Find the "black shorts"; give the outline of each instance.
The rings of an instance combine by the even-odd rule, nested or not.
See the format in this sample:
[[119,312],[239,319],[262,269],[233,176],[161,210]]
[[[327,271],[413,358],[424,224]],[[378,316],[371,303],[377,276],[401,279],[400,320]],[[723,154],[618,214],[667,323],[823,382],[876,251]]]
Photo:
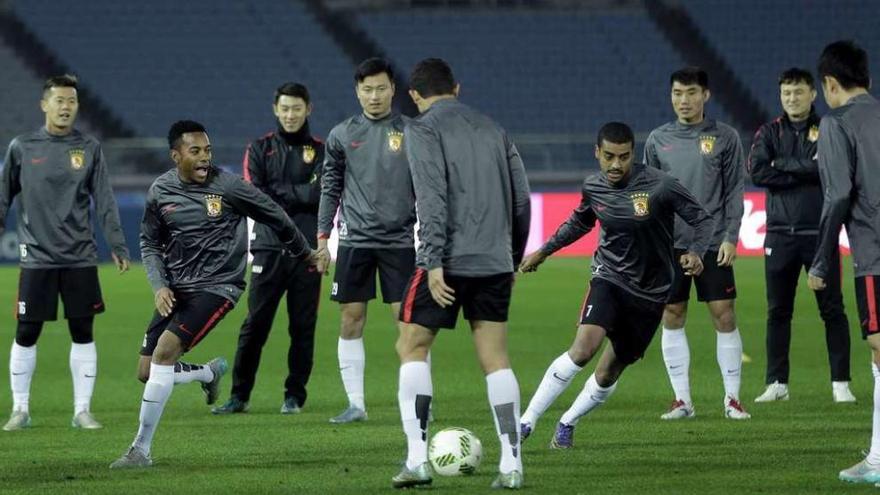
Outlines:
[[152,356],[162,333],[167,330],[173,333],[181,339],[187,351],[196,346],[225,316],[235,306],[230,300],[215,294],[207,292],[183,293],[175,292],[176,304],[170,316],[162,317],[156,310],[146,332],[140,352],[141,356]]
[[376,272],[378,268],[383,301],[388,304],[402,301],[407,281],[413,272],[415,264],[415,248],[359,248],[347,246],[340,246],[337,253],[335,273],[331,291],[331,300],[342,303],[365,302],[376,298]]
[[874,275],[869,275],[855,278],[855,292],[860,324],[862,331],[862,336],[865,340],[869,335],[880,333],[880,323],[878,323],[878,307],[880,307],[880,281],[880,276]]
[[595,325],[604,328],[619,361],[630,364],[642,358],[652,339],[661,321],[665,304],[648,300],[634,295],[620,287],[603,279],[592,278],[580,313],[580,324]]
[[99,284],[97,266],[72,268],[50,268],[46,269],[26,268],[21,269],[15,312],[19,321],[34,322],[55,321],[57,316],[59,294],[64,304],[64,316],[68,319],[89,317],[103,312],[105,308]]
[[[707,302],[721,300],[736,299],[736,288],[733,267],[720,267],[717,263],[718,251],[707,251],[702,259],[704,267],[703,272],[693,280],[697,290],[697,299],[701,302]],[[676,249],[674,253],[674,275],[669,297],[669,303],[674,304],[688,301],[690,297],[691,281],[693,277],[685,275],[678,260],[687,251]]]
[[431,329],[442,328],[455,328],[459,310],[463,309],[465,319],[471,321],[478,320],[482,321],[507,322],[513,282],[513,274],[505,273],[483,277],[468,277],[449,275],[444,276],[445,283],[455,291],[453,304],[445,308],[439,306],[433,298],[428,287],[428,272],[418,267],[407,284],[404,302],[401,307],[399,318],[401,322],[417,324]]

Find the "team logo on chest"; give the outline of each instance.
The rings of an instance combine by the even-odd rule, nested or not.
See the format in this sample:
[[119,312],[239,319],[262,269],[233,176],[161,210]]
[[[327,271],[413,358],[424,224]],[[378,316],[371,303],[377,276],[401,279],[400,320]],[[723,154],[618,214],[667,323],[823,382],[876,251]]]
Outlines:
[[638,192],[630,195],[633,202],[634,214],[635,216],[640,217],[647,216],[649,213],[649,205],[648,201],[649,197],[649,193],[645,192]]
[[711,154],[714,149],[716,138],[715,136],[705,135],[699,137],[700,145],[700,150],[701,154],[706,155]]
[[304,145],[302,151],[302,158],[303,162],[307,164],[311,164],[314,160],[316,156],[316,150],[310,145]]
[[207,213],[208,217],[217,217],[221,215],[222,211],[222,195],[206,195],[205,198]]
[[68,151],[70,159],[71,168],[75,170],[79,170],[84,167],[84,163],[85,151],[82,149],[72,149]]
[[808,132],[808,136],[807,137],[810,142],[815,142],[818,140],[819,136],[819,130],[818,126],[814,125],[812,126],[811,126]]
[[403,133],[398,131],[388,131],[388,149],[392,152],[397,153],[402,149],[403,139]]

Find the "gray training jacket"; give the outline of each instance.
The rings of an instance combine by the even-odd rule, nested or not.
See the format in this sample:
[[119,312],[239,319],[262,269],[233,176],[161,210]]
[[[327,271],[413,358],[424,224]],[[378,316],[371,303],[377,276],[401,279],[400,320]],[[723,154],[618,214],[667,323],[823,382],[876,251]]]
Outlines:
[[164,287],[183,292],[205,291],[224,297],[235,303],[245,288],[245,275],[247,259],[247,235],[246,216],[272,228],[292,256],[305,257],[311,252],[307,240],[280,206],[273,202],[270,197],[240,177],[212,167],[207,181],[203,184],[191,184],[181,181],[175,168],[157,178],[148,191],[140,238],[142,257],[149,281],[154,291]]
[[417,266],[427,270],[443,266],[445,273],[461,276],[476,277],[512,272],[523,256],[528,235],[530,218],[529,186],[520,154],[501,127],[491,119],[455,99],[443,99],[434,103],[431,108],[408,125],[405,132],[405,143],[413,178],[419,222],[420,244],[417,255]]
[[416,220],[414,190],[405,151],[404,129],[410,119],[393,113],[383,119],[373,120],[361,114],[349,118],[332,129],[326,141],[318,219],[318,237],[328,238],[332,230],[334,216],[341,203],[338,221],[339,245],[363,248],[412,248],[414,241],[414,227]]
[[824,203],[819,228],[819,246],[809,273],[826,279],[832,256],[837,258],[839,251],[839,234],[841,226],[845,224],[851,248],[855,276],[880,275],[880,103],[870,94],[855,96],[846,104],[831,111],[821,119],[818,144],[818,161],[821,181],[824,191]]
[[[708,250],[717,251],[723,241],[737,244],[743,213],[744,170],[745,159],[738,133],[728,125],[706,118],[701,123],[690,126],[676,121],[665,124],[652,131],[645,143],[644,158],[647,165],[660,169],[675,177],[693,194],[714,220],[715,228],[711,236]],[[675,249],[692,249],[695,242],[694,229],[677,216],[675,226]]]
[[16,137],[9,145],[0,182],[0,231],[5,227],[5,220],[13,199],[18,195],[17,226],[20,249],[20,263],[23,268],[69,268],[93,266],[98,262],[97,249],[90,214],[90,200],[94,200],[96,215],[112,252],[121,258],[130,259],[123,234],[116,202],[110,185],[106,162],[99,142],[93,137],[74,130],[66,136],[55,136],[42,129]]

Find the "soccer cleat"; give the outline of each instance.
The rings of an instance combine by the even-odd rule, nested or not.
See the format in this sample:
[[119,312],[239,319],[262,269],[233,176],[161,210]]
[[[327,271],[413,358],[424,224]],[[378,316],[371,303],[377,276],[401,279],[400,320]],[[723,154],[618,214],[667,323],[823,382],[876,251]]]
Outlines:
[[110,469],[146,468],[152,466],[152,460],[150,456],[144,453],[139,449],[133,446],[132,445],[126,453],[110,465]]
[[729,419],[741,420],[750,419],[751,415],[745,411],[739,401],[731,397],[726,397],[725,400],[724,416]]
[[849,382],[832,382],[833,395],[833,399],[835,403],[853,403],[857,401],[855,397],[852,393],[849,387]]
[[367,414],[364,410],[352,405],[340,414],[330,419],[329,422],[335,424],[342,424],[367,420]]
[[405,463],[399,473],[392,478],[392,487],[399,489],[410,488],[414,487],[431,485],[432,481],[432,474],[428,461],[413,469],[408,469]]
[[519,471],[515,470],[508,473],[500,473],[493,481],[490,488],[497,489],[520,489],[523,485],[523,474]]
[[298,402],[295,398],[291,397],[287,397],[284,401],[280,410],[281,414],[299,414],[302,410]]
[[778,401],[789,401],[789,392],[787,384],[778,382],[776,382],[769,384],[764,392],[754,400],[756,403]]
[[683,400],[676,399],[671,404],[667,412],[661,415],[661,419],[666,420],[674,420],[692,418],[695,416],[695,410],[692,404],[684,402]]
[[94,417],[89,411],[81,411],[80,413],[76,414],[73,418],[71,422],[71,426],[75,428],[88,429],[88,430],[99,429],[103,427]]
[[16,431],[31,427],[31,421],[29,413],[21,411],[13,411],[8,421],[3,428],[4,431]]
[[872,483],[880,481],[880,465],[877,466],[868,464],[866,459],[849,468],[839,472],[839,478],[841,481],[853,483]]
[[573,435],[575,426],[560,422],[557,426],[554,436],[550,444],[550,449],[568,449],[573,447]]
[[533,429],[531,424],[523,422],[520,425],[521,442],[524,442],[531,434]]
[[249,404],[240,400],[236,396],[231,396],[229,400],[225,403],[223,405],[212,408],[211,413],[217,415],[222,415],[247,412],[249,408]]
[[209,382],[200,384],[206,397],[206,402],[209,406],[216,402],[219,395],[219,384],[222,377],[228,370],[228,362],[222,357],[217,357],[208,362],[207,365],[213,373],[213,379]]

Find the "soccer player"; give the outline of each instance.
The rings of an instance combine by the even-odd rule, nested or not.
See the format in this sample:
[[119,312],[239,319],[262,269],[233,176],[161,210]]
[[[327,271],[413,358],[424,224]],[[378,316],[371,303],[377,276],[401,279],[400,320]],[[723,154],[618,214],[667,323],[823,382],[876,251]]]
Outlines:
[[880,188],[880,103],[867,92],[871,82],[866,51],[851,41],[837,41],[825,47],[820,57],[817,71],[825,100],[832,110],[821,119],[818,146],[818,163],[824,194],[824,201],[819,227],[819,243],[816,256],[809,271],[808,285],[815,290],[829,290],[835,261],[839,254],[838,247],[840,227],[845,224],[852,252],[857,302],[863,337],[872,351],[872,366],[874,382],[872,440],[868,455],[857,464],[839,473],[840,480],[851,482],[880,482],[880,323],[877,312],[879,302],[877,284],[880,280],[880,218],[877,214],[877,192]]
[[[816,253],[818,226],[822,205],[816,149],[819,136],[819,118],[813,107],[816,94],[812,73],[804,69],[791,68],[780,74],[779,85],[783,114],[760,128],[754,138],[748,162],[752,183],[767,188],[767,233],[764,244],[768,312],[766,345],[767,349],[766,389],[754,402],[789,400],[789,351],[794,300],[800,272],[809,268]],[[814,294],[824,323],[831,373],[833,401],[838,402],[852,402],[856,400],[849,388],[850,374],[850,343],[848,321],[845,314],[840,284],[840,259],[835,257],[829,267],[829,289]]]
[[343,424],[367,419],[364,392],[365,353],[363,336],[368,302],[376,297],[376,272],[378,268],[383,301],[390,306],[396,323],[406,282],[413,269],[415,261],[414,241],[415,201],[411,176],[404,147],[404,129],[409,119],[393,111],[391,105],[395,90],[392,68],[386,60],[372,57],[359,64],[354,76],[355,92],[363,111],[333,127],[327,139],[318,220],[318,248],[326,251],[335,213],[340,209],[337,228],[339,243],[331,299],[340,303],[341,325],[337,348],[340,373],[349,404],[342,413],[330,419],[330,423]]
[[[307,398],[306,386],[312,370],[315,331],[320,293],[321,277],[312,264],[292,258],[283,252],[285,247],[271,228],[262,224],[255,224],[250,249],[253,256],[250,290],[248,296],[248,314],[241,327],[233,371],[231,396],[225,404],[212,410],[214,414],[246,412],[255,380],[262,350],[268,337],[280,300],[286,294],[290,344],[287,360],[288,368],[281,414],[299,413]],[[277,130],[249,144],[244,157],[244,177],[280,205],[315,247],[321,168],[324,157],[324,144],[310,134],[308,119],[312,109],[308,89],[301,83],[287,82],[275,91],[273,110],[277,120]]]
[[158,177],[149,190],[141,230],[141,247],[143,262],[154,293],[156,311],[146,333],[141,355],[151,357],[148,381],[144,388],[138,433],[128,451],[109,467],[114,468],[149,467],[152,463],[150,452],[153,436],[174,384],[202,378],[216,381],[226,368],[213,366],[192,370],[178,366],[178,359],[202,340],[232,308],[245,288],[247,237],[246,216],[270,226],[284,245],[288,255],[316,262],[323,256],[310,249],[307,240],[281,208],[257,188],[238,177],[221,171],[211,165],[211,146],[204,126],[194,121],[178,121],[171,126],[168,136],[171,157],[177,167]]
[[[705,116],[704,107],[710,96],[707,73],[699,68],[689,67],[674,72],[670,78],[672,106],[678,118],[652,131],[645,143],[645,164],[665,171],[678,179],[700,202],[716,223],[703,261],[704,271],[696,277],[686,275],[677,265],[670,299],[663,314],[662,353],[675,396],[669,410],[660,418],[670,420],[694,417],[695,413],[690,393],[689,374],[690,353],[685,328],[692,278],[696,287],[698,300],[705,302],[716,330],[716,353],[724,387],[723,410],[727,418],[740,420],[751,418],[741,405],[739,398],[742,358],[742,340],[737,326],[734,305],[736,294],[733,266],[743,210],[743,175],[744,161],[742,148],[737,132],[727,125]],[[675,248],[678,254],[690,249],[695,241],[694,230],[679,218],[675,225]]]
[[400,317],[401,331],[396,347],[401,360],[398,395],[403,429],[407,439],[407,459],[401,471],[391,479],[395,489],[430,484],[432,479],[427,457],[428,420],[433,391],[428,355],[439,328],[454,328],[460,308],[469,322],[479,361],[486,378],[489,400],[501,446],[500,472],[492,487],[518,489],[523,481],[519,429],[520,395],[517,380],[510,366],[506,346],[508,313],[514,269],[521,259],[527,239],[530,217],[529,187],[520,155],[504,130],[490,118],[456,100],[460,89],[447,62],[432,57],[419,62],[411,72],[409,93],[421,114],[405,130],[406,151],[413,177],[420,225],[417,267],[408,282]]
[[[595,153],[601,172],[589,175],[584,183],[580,205],[542,248],[525,258],[520,266],[520,272],[533,272],[553,253],[581,238],[601,222],[600,242],[592,262],[592,277],[580,315],[576,336],[570,348],[552,362],[522,418],[521,431],[524,439],[530,435],[540,417],[598,351],[606,337],[612,343],[603,351],[595,370],[574,402],[558,423],[550,448],[572,448],[574,429],[580,418],[605,402],[614,391],[621,373],[630,365],[642,357],[658,327],[673,279],[674,266],[680,265],[683,272],[691,276],[699,276],[703,269],[702,259],[710,240],[714,222],[693,196],[672,176],[642,164],[634,164],[634,136],[627,124],[612,122],[604,125],[598,133]],[[673,228],[676,214],[694,229],[694,240],[689,250],[682,254],[673,251]]]
[[31,381],[36,367],[37,342],[45,321],[56,321],[59,294],[62,299],[72,341],[69,362],[73,383],[74,412],[72,427],[96,430],[102,426],[89,411],[97,373],[97,353],[93,335],[94,316],[105,310],[96,267],[98,261],[90,202],[94,201],[95,213],[110,247],[112,258],[121,274],[129,269],[129,257],[101,146],[95,138],[74,128],[79,107],[76,76],[64,75],[49,78],[44,85],[40,104],[45,117],[45,126],[36,131],[16,137],[9,146],[0,183],[0,233],[5,227],[5,220],[13,199],[18,195],[17,224],[21,266],[17,302],[17,329],[10,355],[10,381],[13,398],[13,412],[3,428],[6,432],[30,427],[29,401]]

